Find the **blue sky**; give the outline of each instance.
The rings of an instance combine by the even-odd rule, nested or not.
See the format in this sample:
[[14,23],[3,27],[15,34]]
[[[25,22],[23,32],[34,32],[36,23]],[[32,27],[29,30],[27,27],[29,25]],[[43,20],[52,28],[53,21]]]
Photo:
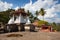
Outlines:
[[[2,0],[0,1],[5,2],[13,4],[13,7],[11,8],[14,8],[18,6],[21,7],[22,6],[26,6],[24,5],[30,2],[30,0]],[[38,0],[32,0],[32,3],[36,2]],[[57,0],[58,1],[57,4],[60,4],[60,0]],[[53,0],[55,1],[57,1],[55,0]],[[43,0],[43,1],[44,1],[45,0]]]
[[[25,4],[30,2],[30,0],[1,0],[4,2],[11,3],[15,6],[12,7],[20,6],[20,7],[25,5]],[[33,3],[37,1],[38,0],[32,0]],[[60,0],[58,0],[58,3],[60,3]]]
[[[42,8],[44,8],[46,12],[45,19],[45,20],[49,22],[53,22],[60,23],[60,0],[0,0],[0,11],[4,11],[10,9],[8,8],[12,8],[16,10],[17,9],[21,7],[21,8],[25,8],[25,10],[28,10],[34,14],[36,10],[37,11],[38,9],[38,11]],[[37,17],[42,20],[42,16],[40,15]]]
[[[25,5],[25,4],[30,2],[30,0],[1,0],[4,2],[11,3],[15,6],[12,7],[20,6],[20,7]],[[33,3],[38,0],[32,0]]]

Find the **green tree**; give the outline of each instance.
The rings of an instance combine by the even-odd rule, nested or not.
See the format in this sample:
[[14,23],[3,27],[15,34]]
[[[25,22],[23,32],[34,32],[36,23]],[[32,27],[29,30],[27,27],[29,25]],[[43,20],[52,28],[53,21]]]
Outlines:
[[28,16],[30,20],[31,24],[34,20],[34,17],[32,13],[28,10],[27,9]]
[[40,20],[38,18],[39,12],[37,10],[35,13],[36,17],[35,15],[34,20],[37,20],[35,19]]
[[42,17],[43,15],[43,22],[44,20],[44,15],[46,14],[43,8],[41,8],[41,10],[39,12]]
[[35,12],[36,17],[39,15],[38,11]]
[[57,31],[60,31],[60,23],[57,23]]
[[40,20],[38,23],[39,27],[40,26],[43,24],[48,25],[50,24],[46,21]]
[[53,22],[52,25],[53,30],[57,30],[57,26],[55,22]]
[[29,10],[27,10],[28,16],[32,24],[34,21],[34,20],[38,19],[39,20],[37,17],[38,15],[38,11],[36,11],[35,15],[36,13],[36,17],[34,16],[33,15]]
[[0,12],[0,22],[7,23],[9,19],[9,16],[10,12],[14,9],[8,9],[8,10]]

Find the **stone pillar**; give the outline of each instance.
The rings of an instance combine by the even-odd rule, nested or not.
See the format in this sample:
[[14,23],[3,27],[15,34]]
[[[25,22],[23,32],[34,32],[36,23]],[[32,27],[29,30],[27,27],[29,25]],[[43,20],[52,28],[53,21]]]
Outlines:
[[3,31],[8,32],[17,32],[18,30],[18,26],[15,24],[8,24],[5,28],[5,30]]
[[35,31],[35,25],[32,25],[31,23],[30,27],[30,31],[33,32]]

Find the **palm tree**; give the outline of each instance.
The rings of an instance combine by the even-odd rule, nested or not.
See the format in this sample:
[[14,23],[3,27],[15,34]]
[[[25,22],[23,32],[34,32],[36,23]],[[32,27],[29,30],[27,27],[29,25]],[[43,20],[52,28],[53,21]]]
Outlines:
[[38,18],[39,12],[37,10],[35,13],[36,17],[35,15],[34,20],[40,20]]
[[31,13],[28,9],[27,12],[28,16],[31,16]]
[[43,8],[41,8],[41,10],[39,12],[42,17],[43,15],[43,22],[44,20],[44,15],[46,14]]
[[32,24],[33,20],[34,22],[34,17],[32,13],[30,12],[28,11],[30,10],[27,10],[28,16]]
[[36,18],[39,14],[37,10],[35,14],[36,14]]

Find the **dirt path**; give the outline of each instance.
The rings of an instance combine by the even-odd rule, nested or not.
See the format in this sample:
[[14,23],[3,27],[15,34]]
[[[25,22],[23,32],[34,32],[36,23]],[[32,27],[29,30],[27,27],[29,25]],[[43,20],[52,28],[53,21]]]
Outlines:
[[[56,32],[55,33],[53,32],[14,32],[12,33],[0,34],[0,40],[60,40],[60,33]],[[20,34],[24,36],[21,37],[6,37],[8,36],[5,36],[11,34]]]

